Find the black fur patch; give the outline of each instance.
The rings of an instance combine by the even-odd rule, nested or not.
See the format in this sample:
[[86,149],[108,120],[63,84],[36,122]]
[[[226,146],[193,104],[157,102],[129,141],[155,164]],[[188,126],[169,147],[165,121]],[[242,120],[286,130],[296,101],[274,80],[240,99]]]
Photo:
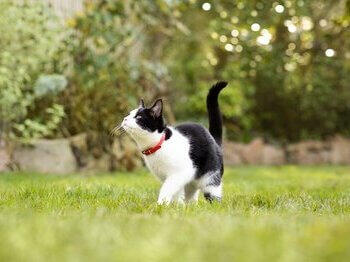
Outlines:
[[207,98],[207,108],[209,120],[209,131],[210,133],[218,144],[221,145],[222,141],[222,118],[218,102],[218,97],[221,90],[227,86],[227,82],[223,82],[221,81],[222,82],[218,82],[214,85],[213,85],[209,91]]
[[221,198],[214,196],[209,193],[206,193],[205,191],[204,195],[205,199],[209,202],[211,203],[215,200],[216,201],[221,202]]
[[168,128],[166,126],[165,131],[165,140],[168,140],[172,135],[172,131]]
[[223,166],[222,153],[221,149],[210,134],[206,128],[198,124],[192,123],[185,123],[187,124],[182,124],[176,127],[177,130],[189,139],[190,145],[190,157],[194,164],[197,169],[196,178],[200,178],[201,177],[209,172],[217,172],[220,177],[215,178],[215,184],[219,184],[223,171]]
[[165,128],[164,120],[162,116],[155,118],[151,113],[151,109],[147,108],[140,108],[135,115],[136,123],[142,128],[151,132],[158,131],[160,134]]

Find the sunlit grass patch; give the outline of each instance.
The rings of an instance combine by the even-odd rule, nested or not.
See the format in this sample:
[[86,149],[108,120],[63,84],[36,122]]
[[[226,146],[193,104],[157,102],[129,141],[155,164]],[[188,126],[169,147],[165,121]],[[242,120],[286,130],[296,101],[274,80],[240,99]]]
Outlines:
[[0,260],[43,261],[131,260],[158,261],[348,261],[350,257],[350,250],[348,246],[350,239],[350,167],[302,167],[286,166],[284,167],[243,167],[226,169],[224,180],[224,198],[222,203],[208,204],[202,197],[197,205],[182,206],[172,205],[168,207],[155,205],[160,184],[147,172],[104,174],[97,176],[65,176],[61,177],[32,174],[0,174]]

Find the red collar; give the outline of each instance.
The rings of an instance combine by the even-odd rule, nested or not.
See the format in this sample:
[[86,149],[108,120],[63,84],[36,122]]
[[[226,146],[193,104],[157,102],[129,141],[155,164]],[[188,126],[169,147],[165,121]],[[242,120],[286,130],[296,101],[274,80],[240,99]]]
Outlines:
[[141,152],[144,153],[142,154],[149,155],[154,153],[160,149],[162,145],[165,140],[166,136],[167,135],[163,134],[159,142],[153,147],[147,149]]

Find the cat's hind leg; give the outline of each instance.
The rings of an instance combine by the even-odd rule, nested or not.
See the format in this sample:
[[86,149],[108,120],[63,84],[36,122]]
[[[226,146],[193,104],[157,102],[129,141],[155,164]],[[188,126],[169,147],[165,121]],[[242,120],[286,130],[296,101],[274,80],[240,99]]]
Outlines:
[[216,201],[221,202],[222,196],[222,184],[221,184],[217,186],[208,186],[203,189],[203,193],[206,200],[210,202]]
[[188,203],[192,202],[194,203],[198,202],[199,190],[197,186],[198,185],[192,184],[194,183],[190,183],[185,186],[185,202]]
[[219,172],[213,172],[215,173],[210,173],[204,176],[202,180],[201,181],[201,189],[203,193],[206,200],[210,202],[217,201],[221,202],[222,196],[222,188],[221,173]]
[[173,202],[175,202],[179,204],[184,204],[185,202],[184,203],[185,197],[185,191],[186,190],[182,189],[174,196]]

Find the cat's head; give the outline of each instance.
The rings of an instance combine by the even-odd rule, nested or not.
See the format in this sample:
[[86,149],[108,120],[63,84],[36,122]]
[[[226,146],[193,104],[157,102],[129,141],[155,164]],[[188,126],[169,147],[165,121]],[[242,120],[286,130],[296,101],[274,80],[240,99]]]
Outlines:
[[128,116],[125,117],[122,123],[122,127],[130,134],[136,136],[143,136],[152,133],[156,132],[160,133],[164,130],[165,126],[163,116],[163,103],[161,99],[156,100],[152,107],[146,107],[143,100],[141,99],[139,107],[131,111]]

